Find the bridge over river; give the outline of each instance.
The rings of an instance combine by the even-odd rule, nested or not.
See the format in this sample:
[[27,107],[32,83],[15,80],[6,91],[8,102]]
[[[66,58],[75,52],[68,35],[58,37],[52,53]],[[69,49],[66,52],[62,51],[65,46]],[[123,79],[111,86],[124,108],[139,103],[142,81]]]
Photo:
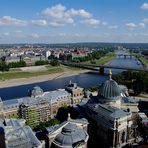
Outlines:
[[99,68],[100,74],[104,74],[104,70],[105,68],[116,69],[126,70],[139,71],[143,71],[148,72],[148,69],[146,68],[141,68],[133,67],[119,66],[109,65],[105,65],[91,64],[76,63],[68,62],[61,62],[61,64],[69,66],[77,67],[93,70],[98,71],[98,67]]

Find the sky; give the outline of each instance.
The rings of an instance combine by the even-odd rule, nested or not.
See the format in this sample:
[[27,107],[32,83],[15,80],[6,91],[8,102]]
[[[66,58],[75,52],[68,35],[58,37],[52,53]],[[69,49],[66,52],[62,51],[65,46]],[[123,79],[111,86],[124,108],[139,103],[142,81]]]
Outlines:
[[148,0],[0,0],[0,44],[7,43],[64,43],[87,42],[106,42],[139,43],[148,43]]

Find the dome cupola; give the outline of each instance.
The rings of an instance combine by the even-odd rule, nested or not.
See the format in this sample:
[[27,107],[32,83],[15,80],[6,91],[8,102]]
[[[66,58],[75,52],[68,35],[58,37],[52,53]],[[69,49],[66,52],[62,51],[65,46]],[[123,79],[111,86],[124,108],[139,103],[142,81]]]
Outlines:
[[38,86],[36,86],[30,91],[30,95],[33,97],[36,97],[42,95],[43,94],[43,90]]
[[71,123],[68,123],[64,128],[63,126],[61,133],[56,136],[53,142],[56,147],[67,147],[72,148],[75,144],[75,147],[78,143],[79,144],[81,145],[82,142],[82,144],[85,143],[87,141],[88,137],[87,133],[82,129],[78,129],[76,125]]
[[114,106],[120,108],[121,104],[121,89],[119,85],[118,85],[116,81],[112,80],[112,73],[110,69],[109,77],[110,75],[110,79],[104,82],[101,86],[100,90],[98,94],[98,98],[100,103],[105,104],[112,106]]
[[119,99],[121,96],[121,91],[119,86],[114,80],[110,79],[111,80],[108,80],[102,84],[99,94],[103,99],[107,99],[114,100]]

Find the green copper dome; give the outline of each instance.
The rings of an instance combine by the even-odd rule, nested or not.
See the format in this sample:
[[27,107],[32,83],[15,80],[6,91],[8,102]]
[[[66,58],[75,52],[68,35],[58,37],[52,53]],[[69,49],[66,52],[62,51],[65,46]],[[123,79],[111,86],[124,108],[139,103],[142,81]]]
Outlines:
[[111,79],[106,81],[102,84],[99,94],[100,97],[101,95],[101,98],[109,100],[113,100],[120,99],[121,95],[121,91],[119,85],[113,80]]

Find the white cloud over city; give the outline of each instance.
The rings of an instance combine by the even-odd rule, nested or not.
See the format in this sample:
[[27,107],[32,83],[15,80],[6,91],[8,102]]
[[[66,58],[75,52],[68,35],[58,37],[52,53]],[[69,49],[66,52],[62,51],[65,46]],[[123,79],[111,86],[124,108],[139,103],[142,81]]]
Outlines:
[[50,25],[53,26],[57,27],[58,26],[63,26],[67,24],[69,24],[74,25],[75,23],[74,19],[75,17],[86,18],[91,18],[92,16],[93,15],[89,12],[83,9],[78,9],[78,10],[71,8],[72,9],[67,9],[64,5],[60,4],[50,7],[47,8],[41,12],[41,15],[45,16],[47,20],[48,20]]
[[14,18],[10,16],[2,16],[4,17],[0,18],[0,26],[24,26],[28,25],[28,22],[24,20]]
[[144,29],[145,28],[145,24],[142,22],[138,23],[138,24],[130,22],[131,23],[126,23],[126,27],[131,30],[140,29]]
[[[68,42],[81,41],[85,41],[89,40],[94,41],[110,41],[114,39],[114,41],[119,40],[119,34],[122,36],[121,39],[129,41],[129,40],[133,41],[134,39],[130,38],[132,34],[134,38],[135,36],[135,41],[139,41],[138,35],[146,39],[148,32],[147,25],[148,27],[148,18],[146,14],[148,9],[148,1],[136,6],[140,14],[140,16],[135,15],[131,15],[134,11],[129,12],[125,18],[123,15],[117,15],[116,14],[114,9],[107,10],[102,12],[102,14],[100,8],[95,11],[89,7],[71,5],[71,6],[64,4],[56,4],[40,8],[41,9],[37,11],[30,17],[19,17],[22,15],[17,15],[6,13],[10,15],[0,16],[0,25],[3,29],[0,30],[0,42],[3,42],[4,38],[13,40],[14,38],[21,39],[32,41],[45,41],[54,42],[53,39],[57,42],[64,42],[64,40]],[[130,35],[128,34],[130,30]],[[115,17],[118,16],[118,19]]]
[[146,2],[142,4],[141,9],[146,10],[148,10],[148,3]]

